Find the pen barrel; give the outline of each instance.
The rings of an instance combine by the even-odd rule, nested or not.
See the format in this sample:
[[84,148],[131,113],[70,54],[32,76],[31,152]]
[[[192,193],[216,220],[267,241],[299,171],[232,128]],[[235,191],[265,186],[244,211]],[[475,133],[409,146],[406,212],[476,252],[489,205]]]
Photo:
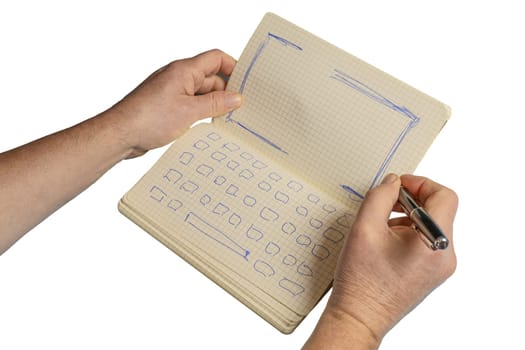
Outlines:
[[413,223],[413,227],[419,234],[425,244],[430,248],[434,250],[441,249],[447,249],[449,242],[446,236],[441,229],[430,216],[409,193],[404,187],[401,187],[399,193],[398,201],[404,211]]
[[426,243],[434,250],[441,249],[446,249],[448,246],[448,240],[443,232],[439,226],[435,223],[424,209],[419,207],[411,211],[410,218]]

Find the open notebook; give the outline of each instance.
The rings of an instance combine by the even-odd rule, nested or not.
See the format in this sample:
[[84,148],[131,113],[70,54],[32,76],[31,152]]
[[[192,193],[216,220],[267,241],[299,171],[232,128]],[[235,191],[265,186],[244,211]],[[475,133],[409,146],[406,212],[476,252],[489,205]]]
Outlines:
[[241,108],[208,124],[199,124],[174,143],[119,203],[120,211],[282,332],[290,333],[330,288],[338,254],[365,193],[380,182],[386,173],[411,173],[451,114],[447,106],[273,14],[267,14],[248,43],[228,83],[228,90],[240,91],[245,99]]

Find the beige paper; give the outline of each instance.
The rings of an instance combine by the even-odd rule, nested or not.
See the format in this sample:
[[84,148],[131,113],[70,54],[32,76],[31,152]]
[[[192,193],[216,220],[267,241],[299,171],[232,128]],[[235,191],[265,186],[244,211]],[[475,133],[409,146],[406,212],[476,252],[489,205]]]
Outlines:
[[172,145],[153,167],[121,200],[119,207],[123,213],[284,333],[291,332],[315,305],[330,287],[338,255],[364,194],[389,172],[405,173],[413,170],[450,115],[446,106],[273,14],[267,14],[245,49],[228,84],[228,89],[239,91],[244,95],[244,105],[237,111],[192,129]]

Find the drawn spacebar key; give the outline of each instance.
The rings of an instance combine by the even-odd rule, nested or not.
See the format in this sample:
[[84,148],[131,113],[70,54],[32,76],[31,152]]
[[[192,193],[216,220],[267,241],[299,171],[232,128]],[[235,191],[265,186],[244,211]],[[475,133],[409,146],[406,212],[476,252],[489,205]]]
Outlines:
[[193,212],[189,212],[185,218],[185,222],[186,222],[199,231],[223,246],[227,248],[246,259],[250,252],[241,246],[226,234],[202,219]]

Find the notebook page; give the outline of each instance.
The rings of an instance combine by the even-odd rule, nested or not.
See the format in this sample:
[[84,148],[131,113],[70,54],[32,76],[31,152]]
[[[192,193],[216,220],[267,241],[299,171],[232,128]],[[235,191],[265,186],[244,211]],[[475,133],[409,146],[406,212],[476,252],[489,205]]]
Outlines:
[[353,219],[347,207],[300,180],[287,170],[282,168],[246,143],[223,130],[218,130],[215,125],[202,124],[191,129],[171,146],[153,167],[125,196],[124,203],[157,228],[152,234],[179,247],[193,259],[206,262],[251,293],[266,298],[265,303],[280,303],[299,315],[306,315],[315,305],[330,286],[338,255]]
[[358,200],[388,172],[404,173],[412,172],[448,118],[450,113],[445,105],[273,14],[267,14],[248,43],[228,84],[228,89],[239,91],[244,95],[244,103],[241,108],[213,122],[249,142],[262,152],[336,198],[347,203]]

